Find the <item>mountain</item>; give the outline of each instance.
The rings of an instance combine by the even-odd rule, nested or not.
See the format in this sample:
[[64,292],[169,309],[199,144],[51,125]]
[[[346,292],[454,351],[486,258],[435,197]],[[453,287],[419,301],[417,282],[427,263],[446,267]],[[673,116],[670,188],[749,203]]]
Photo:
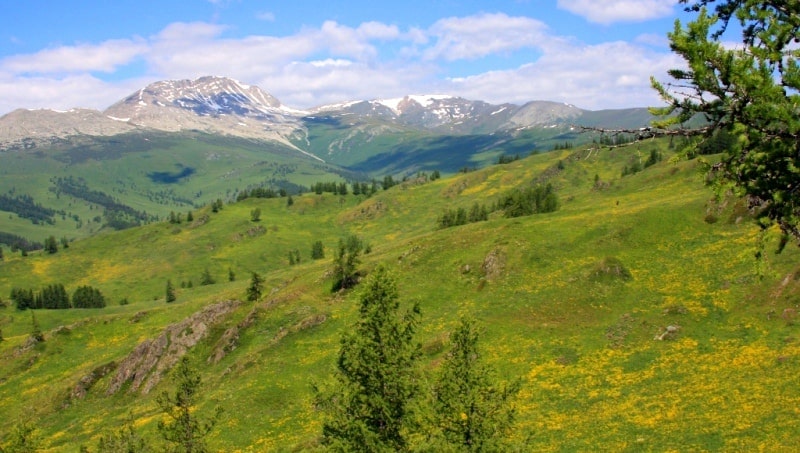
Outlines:
[[523,105],[495,104],[445,95],[411,95],[389,99],[363,100],[323,106],[303,111],[290,108],[265,91],[229,78],[208,76],[193,80],[158,81],[134,92],[103,111],[80,109],[61,112],[50,110],[17,110],[0,118],[0,231],[37,241],[51,234],[68,238],[87,237],[108,229],[155,221],[177,210],[193,210],[218,199],[231,200],[255,186],[296,193],[306,191],[316,182],[368,181],[390,175],[400,179],[435,170],[445,174],[485,167],[507,156],[524,156],[592,141],[593,136],[573,129],[575,123],[611,127],[637,127],[648,123],[650,116],[644,109],[588,111],[563,103],[533,101]]
[[302,127],[297,111],[286,108],[275,98],[257,87],[246,85],[229,78],[208,76],[193,80],[172,80],[153,83],[109,107],[103,113],[108,117],[118,119],[140,127],[166,131],[194,130],[242,137],[286,142],[285,136]]
[[132,131],[137,127],[125,121],[116,120],[105,115],[98,111],[89,109],[73,109],[65,112],[44,109],[38,110],[18,109],[0,118],[0,149],[21,149],[47,146],[65,142],[69,137],[84,136],[112,136]]
[[194,131],[251,139],[279,142],[306,151],[315,147],[310,141],[314,134],[308,130],[322,118],[334,119],[341,126],[358,128],[367,123],[373,136],[400,130],[442,135],[490,134],[534,128],[549,128],[579,124],[586,118],[601,116],[611,120],[604,126],[617,127],[614,116],[632,117],[634,125],[646,125],[651,118],[644,109],[621,110],[612,115],[584,110],[571,105],[544,101],[533,101],[521,106],[510,104],[493,104],[445,95],[410,95],[401,98],[353,101],[323,106],[305,111],[286,107],[275,97],[255,86],[250,86],[226,77],[205,76],[194,80],[170,80],[153,83],[117,102],[102,112],[85,109],[58,112],[50,110],[17,110],[0,118],[0,150],[39,147],[67,141],[70,137],[91,136],[111,136],[136,130],[173,132]]

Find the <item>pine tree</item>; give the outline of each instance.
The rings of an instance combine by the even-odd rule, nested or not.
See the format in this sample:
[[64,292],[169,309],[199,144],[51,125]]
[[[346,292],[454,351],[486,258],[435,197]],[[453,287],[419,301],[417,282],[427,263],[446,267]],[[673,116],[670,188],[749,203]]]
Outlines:
[[260,299],[263,292],[263,288],[264,282],[263,278],[257,273],[253,272],[251,277],[251,281],[249,286],[247,289],[247,300],[250,301],[256,302]]
[[166,451],[178,453],[204,453],[208,451],[205,438],[213,429],[221,414],[221,408],[217,407],[213,416],[207,419],[198,418],[195,410],[202,390],[200,373],[190,365],[188,358],[184,356],[179,361],[177,367],[173,370],[172,379],[176,390],[172,393],[166,391],[159,395],[156,400],[159,407],[166,416],[165,420],[158,421],[158,430],[161,436],[168,444]]
[[35,312],[31,310],[31,317],[32,327],[31,338],[38,342],[44,342],[44,335],[38,322],[35,316]]
[[176,296],[175,289],[172,284],[170,279],[169,281],[169,278],[166,283],[166,302],[169,303],[173,302],[176,300]]
[[206,268],[201,275],[200,284],[202,286],[212,285],[215,284],[215,280],[208,269],[209,268]]
[[133,417],[130,415],[125,424],[116,431],[102,435],[98,442],[97,453],[143,453],[153,451],[147,441],[140,434],[136,432]]
[[451,336],[451,350],[442,364],[434,384],[432,405],[430,413],[432,427],[429,431],[429,443],[437,446],[433,449],[448,450],[445,445],[459,451],[481,452],[486,451],[508,451],[507,441],[514,419],[514,411],[511,401],[520,388],[518,382],[504,385],[498,383],[491,369],[483,363],[478,347],[479,333],[474,321],[464,318]]
[[231,282],[235,281],[236,277],[235,276],[234,270],[233,272],[232,268],[229,268],[228,271],[228,281]]
[[45,240],[44,247],[45,251],[50,254],[55,254],[58,250],[58,245],[57,241],[55,237],[51,235]]
[[351,288],[357,283],[358,275],[357,267],[360,263],[359,256],[363,250],[363,244],[360,238],[354,235],[340,239],[334,258],[334,276],[335,280],[331,290],[336,291]]
[[330,394],[317,393],[317,402],[326,410],[328,417],[323,426],[323,441],[337,451],[391,452],[408,450],[407,432],[412,418],[411,403],[419,393],[418,374],[419,344],[415,342],[414,337],[419,318],[419,306],[415,304],[410,311],[401,314],[396,281],[385,267],[379,266],[367,279],[360,297],[359,320],[342,337],[336,371],[336,386]]
[[323,241],[317,240],[312,245],[311,258],[315,260],[324,258],[324,246],[322,242]]

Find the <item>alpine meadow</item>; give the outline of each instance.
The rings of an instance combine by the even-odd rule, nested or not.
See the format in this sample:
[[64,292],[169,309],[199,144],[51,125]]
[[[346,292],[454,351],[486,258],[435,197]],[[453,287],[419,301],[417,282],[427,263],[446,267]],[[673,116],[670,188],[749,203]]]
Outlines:
[[[103,111],[14,111],[0,121],[0,452],[352,452],[795,451],[800,430],[800,248],[798,244],[800,161],[799,2],[680,0],[693,20],[676,24],[668,39],[686,65],[651,80],[666,107],[590,111],[554,101],[499,105],[440,95],[336,104],[305,111],[289,109],[260,89],[221,76],[150,84]],[[724,41],[741,31],[736,47]]]

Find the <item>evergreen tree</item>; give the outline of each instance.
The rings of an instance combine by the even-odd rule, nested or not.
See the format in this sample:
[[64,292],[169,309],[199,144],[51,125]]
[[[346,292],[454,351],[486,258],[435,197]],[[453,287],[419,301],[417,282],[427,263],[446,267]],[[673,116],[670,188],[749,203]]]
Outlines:
[[192,222],[194,219],[192,211],[188,211],[187,214],[187,219],[186,217],[187,222]]
[[360,296],[359,319],[342,337],[336,371],[336,386],[330,394],[325,395],[318,391],[317,400],[328,416],[323,425],[323,441],[337,451],[390,452],[408,450],[407,432],[412,417],[411,404],[418,392],[418,362],[420,349],[414,338],[419,316],[419,306],[415,305],[409,312],[401,313],[395,279],[384,266],[379,266],[367,280]]
[[294,201],[291,195],[290,194],[287,198],[287,206],[292,206],[294,203]]
[[73,308],[102,308],[106,306],[105,298],[99,290],[90,286],[86,285],[77,288],[73,294],[72,301]]
[[323,241],[317,240],[312,244],[311,257],[311,258],[315,260],[324,258],[324,246],[322,242]]
[[4,247],[0,246],[0,261],[3,261],[4,258],[3,253],[3,248]]
[[60,241],[61,244],[63,249],[65,249],[69,248],[69,241],[66,237],[62,237]]
[[478,346],[479,334],[475,322],[469,319],[462,319],[458,327],[451,335],[451,349],[441,366],[434,384],[432,406],[429,414],[432,426],[429,432],[429,443],[434,450],[479,452],[490,451],[506,451],[510,449],[507,442],[514,419],[514,411],[511,401],[520,388],[518,382],[506,385],[498,384],[492,370],[483,363]]
[[166,283],[166,302],[169,303],[173,302],[176,300],[176,296],[175,289],[172,284],[170,279],[169,281],[169,278]]
[[198,371],[190,365],[188,358],[184,356],[180,360],[172,375],[172,379],[176,390],[172,393],[166,391],[159,395],[156,400],[159,407],[166,416],[165,420],[158,421],[158,430],[161,436],[168,444],[166,451],[178,453],[204,453],[209,451],[204,438],[211,432],[221,414],[221,408],[217,407],[213,416],[207,419],[199,418],[195,410],[201,393],[201,378]]
[[31,337],[38,342],[44,342],[44,335],[38,322],[35,316],[35,312],[31,310],[31,318],[32,328]]
[[340,239],[334,258],[334,283],[331,290],[336,291],[351,288],[357,283],[358,275],[357,267],[360,263],[359,256],[363,249],[363,244],[360,238],[354,235],[349,235],[348,237]]
[[264,282],[263,278],[257,273],[253,271],[251,278],[250,284],[247,289],[247,300],[250,301],[256,302],[260,299],[263,292],[263,288]]
[[[688,11],[697,13],[693,20],[684,25],[676,21],[674,31],[668,35],[671,49],[686,61],[681,68],[670,70],[669,75],[677,81],[673,84],[651,83],[669,106],[653,112],[664,116],[665,120],[655,124],[661,131],[699,116],[707,120],[707,125],[694,131],[710,137],[722,129],[736,138],[719,163],[709,167],[711,179],[722,191],[732,187],[738,195],[746,197],[749,205],[756,209],[761,226],[765,228],[777,223],[785,235],[784,244],[790,235],[800,244],[800,193],[797,189],[797,182],[800,178],[800,154],[797,147],[800,134],[800,117],[797,112],[800,101],[800,55],[797,50],[800,10],[796,1],[773,0],[681,0]],[[741,40],[735,45],[727,44],[734,40]],[[713,14],[706,8],[712,5],[714,10]]]
[[259,222],[261,217],[261,210],[260,208],[256,208],[250,211],[250,213],[251,221],[255,222]]
[[231,282],[235,281],[235,274],[231,267],[228,270],[228,281]]
[[55,237],[51,235],[45,240],[44,247],[45,251],[50,254],[55,254],[58,250],[58,245],[57,241]]
[[34,308],[35,298],[32,290],[26,290],[19,288],[12,288],[10,295],[11,300],[15,303],[16,308],[19,310],[25,310],[29,308]]
[[215,280],[208,269],[209,268],[206,268],[201,275],[200,284],[202,286],[212,285],[216,283]]
[[136,432],[133,418],[130,416],[126,423],[116,431],[102,435],[98,442],[97,453],[143,453],[153,451],[146,439]]

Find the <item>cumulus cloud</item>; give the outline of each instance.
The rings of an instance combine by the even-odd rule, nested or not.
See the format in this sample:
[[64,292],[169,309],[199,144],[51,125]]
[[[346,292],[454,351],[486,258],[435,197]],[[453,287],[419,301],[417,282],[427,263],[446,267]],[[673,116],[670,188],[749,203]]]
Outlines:
[[[103,108],[155,80],[195,78],[205,75],[230,76],[266,90],[290,107],[305,108],[332,102],[400,96],[412,93],[441,92],[483,101],[523,103],[535,99],[564,101],[586,108],[626,107],[658,103],[649,85],[649,76],[662,74],[680,63],[664,48],[652,45],[651,38],[643,35],[637,42],[618,42],[587,45],[553,33],[544,22],[528,17],[483,13],[472,16],[444,18],[425,28],[415,27],[404,30],[382,22],[366,22],[354,27],[331,21],[284,36],[256,35],[228,38],[228,26],[202,22],[171,24],[149,37],[61,47],[0,59],[0,113],[19,107],[54,107],[62,109],[78,106]],[[473,75],[448,79],[447,73],[455,65],[472,68],[472,63],[484,58],[501,58],[532,48],[536,56],[503,71],[485,71],[476,63]],[[118,81],[117,70],[134,62],[145,64],[146,74],[118,82],[104,81],[98,73],[112,73]]]
[[423,57],[428,60],[442,59],[447,61],[476,59],[492,54],[512,51],[528,47],[533,48],[542,46],[544,42],[549,39],[546,35],[547,25],[535,19],[524,17],[511,17],[502,13],[482,14],[468,17],[442,19],[434,24],[427,33],[436,42],[433,46],[426,48],[423,52]]
[[673,8],[679,0],[557,0],[558,7],[585,18],[589,21],[602,24],[609,24],[617,22],[639,22],[668,16],[673,13]]
[[30,77],[0,78],[0,114],[9,112],[18,108],[50,108],[60,110],[66,110],[78,107],[98,109],[104,109],[109,106],[111,102],[121,99],[142,86],[148,81],[141,79],[134,79],[123,82],[108,83],[87,74],[78,74],[60,78],[46,77]]
[[490,102],[511,102],[522,103],[532,100],[547,100],[568,102],[587,109],[620,108],[639,106],[660,105],[658,95],[650,88],[649,76],[657,76],[680,64],[677,58],[669,54],[655,53],[625,42],[613,42],[596,45],[576,46],[545,54],[537,61],[512,70],[489,72],[473,76],[451,80],[453,90],[468,98],[486,100]]
[[102,72],[112,72],[118,67],[129,63],[135,58],[144,54],[148,48],[147,44],[141,39],[133,40],[109,40],[97,45],[87,44],[81,44],[73,46],[64,46],[43,50],[33,54],[10,56],[0,61],[0,66],[5,72],[36,74],[68,73],[101,71]]

